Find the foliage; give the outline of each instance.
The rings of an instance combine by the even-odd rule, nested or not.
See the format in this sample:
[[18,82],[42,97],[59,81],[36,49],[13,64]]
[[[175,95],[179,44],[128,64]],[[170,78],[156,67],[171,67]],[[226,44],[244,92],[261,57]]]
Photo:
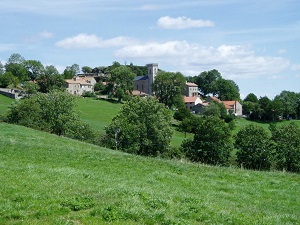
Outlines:
[[65,81],[63,76],[59,74],[59,73],[56,68],[52,65],[48,66],[46,66],[45,69],[42,74],[41,74],[37,77],[36,81],[39,87],[39,91],[45,93],[47,93],[51,91],[52,90],[61,90],[65,89]]
[[44,69],[44,67],[40,61],[32,60],[26,60],[24,63],[27,73],[27,77],[28,76],[30,80],[34,81],[39,75],[43,73]]
[[173,118],[179,121],[182,121],[187,118],[191,117],[192,114],[191,113],[185,106],[182,106],[178,108],[175,112],[173,117],[175,117]]
[[231,134],[229,129],[225,122],[220,119],[216,117],[209,117],[207,118],[202,118],[196,130],[193,140],[188,140],[183,142],[182,147],[187,157],[194,161],[199,162],[216,165],[226,165],[232,149],[232,146],[230,142],[230,138]]
[[21,81],[25,81],[29,79],[25,65],[25,60],[20,54],[16,53],[15,53],[11,55],[7,61],[6,65],[5,63],[5,68],[6,72],[10,72]]
[[154,81],[153,88],[155,95],[161,103],[165,104],[167,107],[172,108],[173,106],[178,108],[184,106],[182,94],[183,96],[185,89],[185,82],[186,84],[185,78],[181,73],[177,72],[176,73],[170,72],[166,72],[160,71],[156,76]]
[[287,91],[282,91],[280,94],[275,97],[275,99],[277,99],[282,103],[283,107],[283,117],[289,119],[290,117],[295,119],[300,118],[300,93],[298,93]]
[[275,155],[274,159],[275,161],[274,165],[276,169],[285,170],[292,172],[300,172],[300,128],[295,123],[291,123],[287,125],[275,126],[271,126],[270,129],[272,134],[273,146]]
[[15,88],[19,83],[19,79],[16,77],[10,72],[6,72],[2,75],[0,75],[0,86],[1,88],[5,88],[11,85],[13,85]]
[[98,82],[94,85],[94,91],[97,91],[95,92],[99,91],[103,91],[105,88],[104,84],[100,81]]
[[205,109],[202,113],[203,115],[208,116],[214,116],[220,118],[225,119],[227,115],[227,112],[225,106],[222,102],[221,102],[214,101],[210,103],[209,106],[205,107]]
[[74,64],[71,66],[67,66],[63,73],[65,79],[70,79],[74,77],[75,75],[76,77],[76,74],[80,73],[80,69],[78,64]]
[[248,125],[240,130],[235,137],[235,146],[237,150],[237,162],[243,167],[249,169],[260,169],[258,170],[266,169],[270,169],[270,149],[269,151],[270,138],[268,134],[262,127],[255,125]]
[[110,147],[114,147],[123,151],[136,154],[157,156],[156,155],[165,153],[169,147],[172,135],[171,126],[171,119],[172,117],[169,110],[152,98],[141,98],[137,97],[125,103],[117,116],[113,118],[112,122],[109,126],[105,128],[107,136],[108,143],[110,143]]
[[256,95],[252,93],[251,93],[247,95],[243,101],[246,102],[258,103],[258,99]]
[[89,140],[94,138],[91,130],[89,126],[79,121],[78,116],[75,111],[75,97],[65,92],[52,91],[46,94],[39,93],[27,99],[20,100],[12,105],[7,115],[6,122],[18,124],[36,129],[48,131],[55,134],[68,136],[82,140],[88,139]]
[[228,80],[221,78],[219,78],[216,82],[216,90],[215,94],[217,95],[219,99],[223,101],[226,100],[238,100],[240,99],[239,88],[237,84],[232,80]]
[[217,88],[216,84],[217,80],[221,78],[221,74],[218,70],[214,69],[213,70],[207,71],[205,71],[199,74],[195,79],[195,83],[196,83],[203,94],[204,95],[213,94],[214,96],[215,92],[216,94]]
[[111,70],[111,76],[109,81],[111,85],[110,86],[112,89],[112,93],[117,97],[119,102],[125,97],[130,95],[132,93],[133,89],[133,84],[135,75],[131,70],[131,69],[125,66],[118,66],[114,64],[111,68],[115,68]]
[[96,97],[96,94],[93,92],[88,91],[84,91],[82,94],[82,97]]
[[5,72],[5,70],[3,65],[0,60],[0,75],[3,75]]
[[22,87],[22,94],[26,94],[24,95],[27,96],[27,97],[33,94],[36,94],[38,89],[38,85],[35,83],[31,81],[28,81],[24,82],[24,83]]
[[85,74],[93,73],[93,69],[91,67],[87,66],[83,66],[81,69],[81,71]]

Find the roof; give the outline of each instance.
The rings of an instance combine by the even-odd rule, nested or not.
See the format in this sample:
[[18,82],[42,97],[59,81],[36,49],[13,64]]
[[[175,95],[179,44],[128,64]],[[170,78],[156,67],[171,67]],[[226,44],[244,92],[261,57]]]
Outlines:
[[222,101],[224,104],[226,109],[233,109],[236,104],[237,101]]
[[69,84],[73,84],[88,85],[92,85],[85,80],[86,79],[80,78],[75,78],[73,79],[66,79],[65,82]]
[[198,99],[200,98],[196,96],[190,97],[184,96],[184,101],[185,103],[189,103],[194,102],[192,103],[196,102],[197,98]]
[[211,97],[211,99],[220,103],[223,102],[221,100],[216,97],[213,96],[209,96],[210,99]]
[[194,87],[198,87],[198,85],[194,83],[190,82],[187,82],[186,85],[189,86]]
[[136,76],[134,80],[136,81],[141,80],[147,80],[148,78],[148,76]]

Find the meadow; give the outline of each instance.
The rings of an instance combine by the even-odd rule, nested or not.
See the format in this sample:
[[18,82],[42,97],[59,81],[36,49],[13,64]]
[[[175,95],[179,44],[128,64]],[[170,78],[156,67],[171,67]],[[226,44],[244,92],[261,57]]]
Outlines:
[[190,163],[185,161],[174,161],[136,156],[100,147],[15,125],[0,123],[0,220],[0,224],[298,224],[300,220],[300,175],[283,172],[267,172],[242,170],[236,168],[216,167]]

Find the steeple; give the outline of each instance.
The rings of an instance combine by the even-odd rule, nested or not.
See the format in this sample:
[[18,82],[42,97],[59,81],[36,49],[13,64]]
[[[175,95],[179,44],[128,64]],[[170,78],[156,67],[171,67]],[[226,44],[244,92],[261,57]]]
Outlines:
[[153,63],[145,65],[148,67],[148,89],[149,89],[148,93],[151,95],[153,95],[152,86],[155,80],[155,76],[157,75],[158,69],[158,64],[156,63]]

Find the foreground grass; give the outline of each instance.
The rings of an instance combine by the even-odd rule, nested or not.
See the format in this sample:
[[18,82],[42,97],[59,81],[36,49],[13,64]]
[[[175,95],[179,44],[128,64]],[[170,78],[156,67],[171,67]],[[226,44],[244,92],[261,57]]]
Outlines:
[[260,172],[209,166],[135,156],[87,144],[18,126],[0,123],[0,220],[0,224],[297,224],[300,220],[300,175],[280,172]]

